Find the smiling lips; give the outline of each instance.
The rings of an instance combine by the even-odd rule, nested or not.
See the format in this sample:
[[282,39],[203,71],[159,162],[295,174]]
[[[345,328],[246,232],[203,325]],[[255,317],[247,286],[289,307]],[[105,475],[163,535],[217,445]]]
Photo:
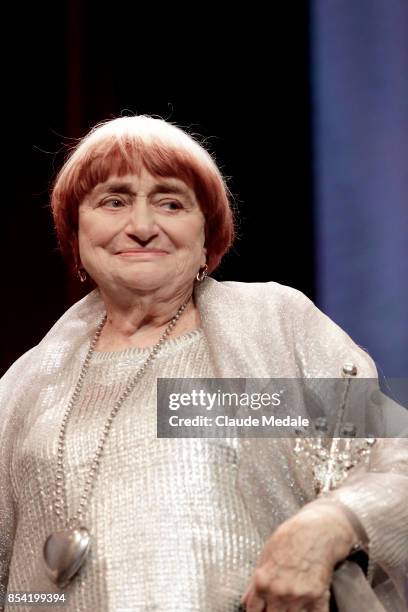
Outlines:
[[154,256],[167,255],[168,252],[160,249],[150,248],[131,248],[125,250],[119,251],[117,254],[123,257],[141,256],[145,255]]

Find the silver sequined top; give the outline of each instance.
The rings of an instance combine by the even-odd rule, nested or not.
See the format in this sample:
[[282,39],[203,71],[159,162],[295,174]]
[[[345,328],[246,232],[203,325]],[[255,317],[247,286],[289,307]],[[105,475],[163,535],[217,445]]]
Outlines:
[[[344,362],[356,364],[360,377],[377,377],[370,357],[300,292],[274,283],[220,283],[208,278],[194,293],[204,329],[171,341],[118,413],[106,447],[86,520],[94,541],[89,558],[67,591],[68,604],[55,610],[144,610],[222,612],[238,609],[238,601],[262,547],[275,528],[315,496],[308,459],[296,464],[291,440],[250,438],[237,440],[155,439],[155,393],[157,376],[186,377],[336,378]],[[13,591],[58,592],[45,575],[42,557],[43,542],[58,526],[50,504],[54,484],[58,434],[62,417],[80,372],[83,359],[106,308],[96,290],[63,314],[39,345],[21,357],[4,376],[0,385],[0,594]],[[389,612],[402,609],[408,570],[408,433],[405,410],[400,428],[395,426],[394,409],[384,411],[389,437],[377,442],[368,467],[355,472],[329,497],[354,513],[368,536],[370,558],[387,576],[374,589]],[[68,507],[71,514],[77,509],[85,476],[107,414],[130,376],[146,355],[142,350],[95,354],[82,393],[67,430]],[[349,584],[345,590],[351,602],[342,612],[364,600],[364,587],[349,573]],[[8,606],[9,611],[30,609],[24,606]],[[335,571],[333,585],[342,581]]]
[[[239,601],[253,565],[262,546],[262,541],[236,486],[237,466],[237,451],[234,439],[156,439],[156,377],[212,377],[207,344],[201,330],[196,330],[184,336],[170,340],[116,417],[105,448],[100,471],[84,523],[92,533],[92,549],[80,573],[64,591],[68,597],[67,611],[189,611],[227,612],[239,609]],[[16,438],[12,474],[13,484],[18,495],[18,522],[9,574],[9,591],[60,592],[45,575],[42,557],[42,546],[47,536],[57,525],[51,506],[54,482],[58,432],[66,403],[67,391],[74,387],[75,380],[70,370],[60,375],[57,387],[43,390],[43,395],[28,423],[29,433],[22,430],[20,440]],[[67,430],[66,462],[67,504],[71,516],[77,509],[86,474],[106,418],[129,379],[146,358],[149,350],[133,348],[118,352],[94,353],[80,398],[71,415]],[[13,611],[28,608],[13,606]]]

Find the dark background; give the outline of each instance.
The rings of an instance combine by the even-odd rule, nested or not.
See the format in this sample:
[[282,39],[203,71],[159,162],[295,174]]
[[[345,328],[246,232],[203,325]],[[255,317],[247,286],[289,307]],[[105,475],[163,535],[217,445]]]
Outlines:
[[169,11],[158,5],[147,9],[118,3],[106,7],[102,4],[66,0],[29,8],[14,7],[14,23],[18,25],[3,55],[6,59],[3,80],[5,88],[3,187],[3,288],[2,295],[3,347],[0,366],[3,371],[23,352],[37,343],[68,306],[81,296],[79,282],[69,279],[58,250],[48,206],[50,187],[69,147],[99,121],[124,114],[156,114],[204,136],[229,182],[239,210],[239,240],[214,276],[220,280],[257,281],[273,280],[296,287],[314,298],[313,198],[310,93],[309,10],[307,2],[272,4],[273,15],[247,11],[247,6],[221,17],[221,5],[197,5],[179,14],[173,5]]

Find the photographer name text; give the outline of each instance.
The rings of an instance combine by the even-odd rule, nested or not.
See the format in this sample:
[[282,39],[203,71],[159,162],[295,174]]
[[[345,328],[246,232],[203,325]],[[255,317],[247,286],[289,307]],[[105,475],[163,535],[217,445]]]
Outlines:
[[214,425],[217,427],[308,427],[310,423],[309,419],[301,416],[294,417],[288,416],[278,418],[272,415],[268,416],[264,415],[260,417],[249,415],[245,417],[232,417],[225,415],[219,415],[214,418],[200,415],[186,418],[173,415],[168,419],[171,427],[213,427]]

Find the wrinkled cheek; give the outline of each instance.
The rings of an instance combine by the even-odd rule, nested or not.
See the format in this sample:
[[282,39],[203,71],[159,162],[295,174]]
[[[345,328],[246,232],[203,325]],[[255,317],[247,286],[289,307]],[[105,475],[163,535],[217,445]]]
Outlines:
[[86,264],[90,267],[94,269],[103,266],[103,262],[107,254],[104,248],[99,245],[94,244],[89,237],[79,240],[79,253],[81,260],[84,265]]
[[185,259],[178,258],[176,261],[175,272],[176,276],[180,277],[185,275],[187,270],[188,270],[187,263]]
[[186,249],[178,253],[176,260],[176,273],[179,275],[188,276],[194,278],[199,268],[202,254],[202,248],[199,244],[195,244],[193,248]]

